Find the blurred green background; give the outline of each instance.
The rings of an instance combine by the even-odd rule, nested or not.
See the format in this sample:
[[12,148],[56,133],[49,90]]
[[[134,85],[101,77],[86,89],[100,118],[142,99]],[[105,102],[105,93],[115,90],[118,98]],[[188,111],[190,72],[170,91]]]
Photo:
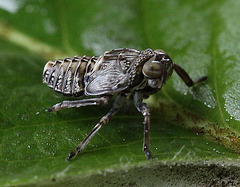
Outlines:
[[[0,186],[15,185],[85,185],[94,186],[109,185],[126,186],[157,185],[161,180],[163,185],[177,184],[178,178],[173,176],[180,175],[183,184],[199,184],[199,179],[206,185],[215,179],[216,175],[204,181],[199,174],[193,175],[184,171],[207,166],[215,166],[202,171],[207,172],[224,170],[229,171],[233,168],[239,168],[240,102],[240,52],[239,40],[240,32],[240,2],[236,0],[223,1],[211,0],[196,1],[186,0],[181,1],[175,0],[164,1],[160,0],[90,0],[86,1],[60,0],[0,0]],[[165,50],[176,64],[181,65],[190,75],[194,79],[207,74],[208,79],[205,83],[189,89],[175,73],[163,89],[158,93],[146,100],[151,108],[151,149],[153,156],[152,161],[146,161],[142,148],[143,132],[142,116],[133,106],[130,116],[122,111],[94,137],[83,153],[75,158],[69,163],[65,162],[67,155],[88,133],[104,114],[108,112],[111,106],[103,107],[91,107],[63,110],[56,113],[49,113],[44,111],[49,107],[63,100],[71,99],[54,92],[42,83],[42,71],[46,61],[77,55],[99,56],[108,50],[123,47],[132,48],[142,50],[149,48]],[[178,164],[180,173],[174,172]],[[138,174],[146,171],[146,175]],[[210,175],[202,174],[203,178]]]

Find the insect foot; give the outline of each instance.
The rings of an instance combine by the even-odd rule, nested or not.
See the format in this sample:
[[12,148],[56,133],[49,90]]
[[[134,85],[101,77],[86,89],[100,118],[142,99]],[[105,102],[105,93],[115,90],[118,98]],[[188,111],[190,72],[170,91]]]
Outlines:
[[144,146],[143,150],[146,156],[147,160],[150,160],[151,158],[151,153],[147,146]]
[[71,152],[68,156],[66,160],[67,161],[69,162],[71,159],[72,158],[78,153],[77,150],[75,150]]
[[54,110],[54,108],[52,107],[48,107],[50,108],[46,109],[46,112],[53,112]]
[[48,108],[47,111],[50,112],[58,112],[56,111],[61,110],[59,109],[62,104],[63,103],[57,103],[59,104],[55,104],[54,106]]
[[[142,115],[144,119],[143,123],[144,125],[143,152],[148,160],[151,158],[150,145],[150,111],[146,103],[143,103],[143,99],[147,98],[151,95],[160,91],[172,74],[174,70],[189,88],[190,87],[207,80],[207,76],[200,77],[194,81],[184,69],[178,65],[172,62],[172,60],[166,52],[160,49],[154,50],[149,48],[145,50],[141,51],[133,49],[123,48],[107,51],[102,55],[98,57],[90,57],[84,56],[80,57],[76,56],[72,58],[66,58],[62,60],[50,61],[46,63],[43,72],[43,82],[55,91],[64,95],[76,98],[76,100],[64,101],[56,104],[48,109],[48,111],[53,112],[68,108],[99,105],[104,106],[108,104],[111,97],[116,96],[115,102],[109,112],[104,116],[100,120],[82,142],[67,156],[67,161],[69,161],[84,149],[91,139],[103,126],[107,124],[114,115],[118,112],[125,100],[129,100],[127,109],[130,109],[130,105],[134,102],[137,109]],[[79,99],[80,97],[84,97],[84,99]]]

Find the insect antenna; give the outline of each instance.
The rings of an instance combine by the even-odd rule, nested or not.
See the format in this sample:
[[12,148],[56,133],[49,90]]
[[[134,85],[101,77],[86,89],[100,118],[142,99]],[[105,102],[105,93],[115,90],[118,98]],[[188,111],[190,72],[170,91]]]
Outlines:
[[201,82],[205,81],[207,78],[207,76],[204,76],[194,81],[192,80],[188,74],[183,68],[176,64],[173,64],[173,67],[176,72],[185,83],[188,87],[190,87]]
[[208,77],[206,76],[202,76],[204,77],[201,77],[193,82],[195,83],[193,84],[197,84],[202,82],[206,80],[207,80]]

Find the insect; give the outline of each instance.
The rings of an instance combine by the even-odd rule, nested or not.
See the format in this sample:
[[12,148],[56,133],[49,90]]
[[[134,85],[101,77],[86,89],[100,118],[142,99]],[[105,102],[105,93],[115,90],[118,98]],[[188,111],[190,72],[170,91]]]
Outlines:
[[80,107],[94,105],[105,105],[109,103],[110,98],[116,95],[115,101],[109,112],[104,116],[101,119],[83,141],[68,155],[67,160],[70,161],[72,157],[73,157],[82,151],[92,138],[103,126],[107,124],[112,117],[118,112],[126,99],[135,103],[137,110],[142,113],[144,120],[144,131],[143,150],[147,159],[151,159],[151,153],[149,147],[150,113],[149,109],[146,103],[143,103],[143,99],[147,98],[161,89],[161,87],[165,84],[172,74],[174,69],[186,85],[190,87],[207,79],[206,75],[194,81],[193,81],[183,68],[173,62],[166,52],[160,49],[154,50],[149,48],[145,50],[141,51],[125,48],[120,48],[105,52],[101,57],[90,57],[84,56],[80,57],[76,56],[72,58],[66,58],[63,60],[50,61],[45,65],[43,73],[43,83],[45,83],[51,88],[58,92],[75,97],[88,96],[94,96],[96,97],[86,98],[81,100],[65,101],[56,104],[47,110],[55,112],[65,108]]

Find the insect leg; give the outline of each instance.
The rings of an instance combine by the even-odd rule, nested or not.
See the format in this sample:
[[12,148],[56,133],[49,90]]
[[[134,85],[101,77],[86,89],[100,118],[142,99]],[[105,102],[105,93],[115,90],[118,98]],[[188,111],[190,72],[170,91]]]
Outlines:
[[116,100],[113,105],[113,106],[108,113],[104,116],[103,116],[99,122],[92,130],[87,136],[75,149],[75,150],[70,153],[67,158],[67,161],[70,161],[72,157],[73,157],[82,151],[87,144],[88,144],[91,139],[101,128],[102,127],[109,122],[110,119],[117,113],[121,106],[123,102],[122,103],[122,98],[126,99],[125,98],[125,97],[118,95],[120,96],[117,96]]
[[135,105],[139,112],[141,112],[144,117],[144,135],[143,150],[148,161],[151,157],[151,153],[149,148],[149,144],[150,140],[149,141],[150,133],[150,111],[147,105],[147,104],[142,102],[143,98],[141,93],[136,92],[134,96]]
[[79,100],[67,101],[63,101],[60,103],[55,104],[55,105],[49,108],[48,107],[48,111],[50,111],[51,113],[51,111],[55,112],[60,110],[64,108],[69,108],[78,107],[94,105],[104,105],[108,104],[108,102],[110,98],[109,96],[106,96],[98,98],[94,98]]
[[173,67],[176,72],[185,83],[186,85],[190,87],[198,83],[205,81],[207,78],[207,76],[204,76],[194,81],[193,81],[185,70],[178,65],[177,64],[173,64]]
[[133,102],[133,94],[131,94],[127,100],[125,111],[128,115],[130,112],[131,107]]

